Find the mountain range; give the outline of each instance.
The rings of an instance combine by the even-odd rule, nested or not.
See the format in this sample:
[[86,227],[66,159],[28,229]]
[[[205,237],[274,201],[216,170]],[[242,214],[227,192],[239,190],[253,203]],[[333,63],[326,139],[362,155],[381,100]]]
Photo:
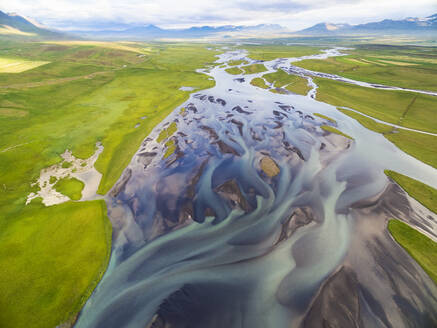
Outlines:
[[36,37],[52,39],[56,39],[65,37],[63,33],[54,31],[40,24],[32,19],[13,13],[5,13],[0,10],[0,35],[10,35],[14,36],[17,35],[27,37]]
[[295,32],[296,34],[313,35],[358,35],[363,34],[367,35],[382,34],[403,34],[407,35],[414,34],[428,34],[437,37],[437,14],[436,14],[423,18],[415,18],[411,17],[400,20],[396,20],[386,19],[381,21],[355,25],[327,23],[320,23],[308,28]]
[[217,26],[219,27],[209,26],[192,27],[183,29],[163,29],[154,25],[147,25],[129,26],[124,29],[107,29],[85,30],[71,30],[69,33],[83,37],[97,38],[102,39],[151,39],[174,38],[196,38],[216,36],[231,36],[237,34],[248,34],[253,35],[259,33],[279,33],[285,30],[282,26],[274,24],[261,24],[254,26],[245,26],[241,25],[237,26],[231,25]]
[[437,35],[437,14],[432,15],[425,18],[408,18],[401,20],[393,20],[387,19],[380,21],[357,25],[326,23],[320,23],[308,28],[298,31],[292,32],[277,24],[263,24],[252,26],[239,25],[209,26],[193,27],[182,29],[164,29],[154,25],[144,25],[113,22],[95,22],[85,28],[77,28],[64,32],[56,31],[44,26],[29,18],[15,14],[8,14],[0,11],[0,35],[19,35],[23,37],[32,37],[48,39],[81,38],[111,40],[143,40],[177,38],[181,39],[206,38],[223,38],[246,37],[307,35],[312,36],[337,35],[379,35],[383,34],[400,35],[428,35],[435,39]]

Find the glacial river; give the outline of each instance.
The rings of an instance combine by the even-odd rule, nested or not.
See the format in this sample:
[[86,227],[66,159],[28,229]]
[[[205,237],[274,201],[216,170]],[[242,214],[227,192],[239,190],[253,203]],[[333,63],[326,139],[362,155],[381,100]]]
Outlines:
[[[143,143],[116,185],[106,198],[114,231],[112,256],[107,272],[79,316],[76,327],[184,327],[197,328],[248,327],[253,328],[320,327],[323,321],[339,320],[343,327],[400,327],[423,326],[437,321],[437,286],[392,238],[386,228],[387,220],[394,217],[404,220],[436,240],[437,236],[437,218],[387,179],[382,171],[389,168],[437,188],[437,171],[401,151],[381,135],[368,130],[332,106],[313,99],[316,87],[307,96],[276,94],[250,85],[250,80],[266,73],[236,76],[225,72],[226,67],[216,67],[207,72],[216,82],[216,87],[195,93],[156,128]],[[293,71],[292,62],[304,59],[341,55],[337,47],[314,56],[276,60],[264,63],[270,72],[282,68]],[[170,138],[176,152],[164,159],[168,144],[156,142],[157,134],[174,121],[178,131]],[[272,177],[262,172],[261,161],[266,158],[272,159],[280,170],[278,175]],[[245,51],[229,51],[219,56],[219,64],[246,57]],[[332,125],[351,136],[353,140],[324,131],[320,125]],[[314,115],[319,113],[335,119],[335,124]]]

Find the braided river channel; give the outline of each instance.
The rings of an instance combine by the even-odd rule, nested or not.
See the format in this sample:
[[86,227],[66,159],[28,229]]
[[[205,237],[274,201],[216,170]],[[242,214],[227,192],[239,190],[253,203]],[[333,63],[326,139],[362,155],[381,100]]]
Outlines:
[[[146,138],[117,183],[106,197],[113,229],[112,254],[107,272],[81,312],[75,327],[208,328],[371,327],[431,327],[437,320],[437,287],[418,264],[394,241],[387,229],[387,221],[392,218],[401,219],[437,241],[437,217],[409,196],[385,176],[384,169],[391,169],[437,188],[437,171],[400,150],[380,134],[368,130],[330,105],[314,99],[317,89],[309,74],[291,65],[298,60],[342,55],[340,47],[316,55],[263,62],[269,71],[257,74],[231,75],[225,71],[228,61],[242,59],[255,64],[243,50],[228,51],[218,56],[218,66],[201,72],[216,80],[215,88],[195,92]],[[252,79],[280,69],[305,77],[312,88],[307,96],[275,93],[250,85]],[[159,133],[176,124],[178,130],[158,143]],[[349,135],[352,139],[321,129],[321,125],[330,125]],[[313,113],[325,115],[336,121],[321,118]]]

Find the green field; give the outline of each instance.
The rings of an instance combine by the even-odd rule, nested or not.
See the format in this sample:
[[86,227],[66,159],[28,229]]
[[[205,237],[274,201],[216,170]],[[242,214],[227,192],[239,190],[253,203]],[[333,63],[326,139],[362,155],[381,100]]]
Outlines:
[[437,115],[435,115],[437,108],[437,97],[401,91],[392,91],[368,88],[331,80],[320,78],[315,78],[314,80],[318,87],[316,99],[337,106],[343,106],[351,108],[370,116],[391,123],[427,132],[437,132]]
[[250,83],[251,83],[251,85],[265,89],[269,89],[269,87],[265,82],[263,78],[256,78],[252,79]]
[[71,202],[49,207],[38,204],[29,205],[14,217],[7,218],[8,222],[2,222],[0,233],[0,327],[26,328],[31,327],[54,327],[64,323],[73,322],[77,314],[97,284],[104,272],[109,260],[111,240],[111,225],[106,215],[106,206],[103,200],[79,203]]
[[260,73],[268,70],[266,68],[263,64],[250,64],[252,65],[242,66],[241,69],[244,70],[244,74],[253,74]]
[[247,64],[247,61],[243,60],[230,60],[232,61],[228,61],[227,64],[230,66],[237,66],[243,64]]
[[302,95],[306,95],[311,88],[309,87],[306,79],[302,77],[294,75],[290,75],[282,70],[279,70],[276,72],[263,75],[266,81],[273,83],[274,87],[279,88],[283,88],[294,93]]
[[237,75],[242,74],[243,72],[240,68],[236,67],[230,67],[232,68],[228,68],[224,70],[230,74],[235,75]]
[[432,240],[403,222],[398,220],[390,220],[388,224],[388,228],[393,237],[419,264],[437,285],[437,243]]
[[382,134],[399,148],[412,156],[417,158],[427,164],[437,168],[437,147],[436,136],[428,135],[410,131],[394,128],[388,125],[379,123],[358,113],[349,110],[339,109],[343,113],[355,119],[366,128]]
[[15,58],[14,59],[10,58],[0,58],[0,73],[20,73],[37,67],[48,63],[50,62],[44,61],[32,61]]
[[309,55],[318,54],[322,48],[318,47],[310,46],[289,46],[277,44],[278,45],[271,44],[267,45],[245,45],[242,47],[248,51],[248,57],[255,60],[261,60],[268,61],[273,60],[278,58],[282,58],[299,57]]
[[59,180],[54,186],[55,190],[67,196],[72,200],[80,200],[82,197],[82,191],[84,187],[84,183],[81,181],[75,178],[66,178]]
[[343,51],[351,55],[341,57],[329,58],[325,60],[306,60],[295,63],[296,65],[310,70],[334,74],[361,81],[395,86],[413,89],[429,90],[437,91],[437,86],[435,82],[435,77],[437,74],[437,47],[394,46],[374,45],[356,45],[354,50],[349,50]]
[[[38,43],[7,41],[0,41],[0,58],[22,58],[28,61],[50,61],[50,63],[19,73],[0,73],[0,253],[12,253],[15,258],[1,256],[0,270],[0,325],[15,323],[13,327],[53,327],[73,318],[97,283],[105,267],[110,249],[108,238],[109,222],[106,217],[106,209],[103,202],[70,202],[45,208],[36,201],[25,207],[26,196],[34,189],[31,185],[39,176],[41,169],[62,161],[61,154],[68,148],[77,158],[87,158],[95,152],[95,145],[99,140],[105,148],[94,165],[103,175],[98,191],[102,194],[107,193],[117,180],[146,136],[176,107],[189,97],[189,93],[178,89],[184,85],[203,89],[215,85],[206,75],[194,72],[198,68],[211,66],[217,53],[202,44],[139,43],[77,42]],[[79,199],[82,185],[72,180],[61,180],[55,188],[73,199]],[[35,280],[29,275],[35,273]]]

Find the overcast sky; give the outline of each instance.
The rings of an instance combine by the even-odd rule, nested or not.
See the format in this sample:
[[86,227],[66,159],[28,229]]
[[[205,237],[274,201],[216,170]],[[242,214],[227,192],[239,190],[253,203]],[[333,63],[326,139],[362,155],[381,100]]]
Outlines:
[[65,29],[90,26],[97,22],[106,22],[153,24],[167,28],[206,25],[253,25],[263,23],[267,24],[271,23],[280,24],[293,30],[304,28],[320,22],[328,22],[357,24],[386,18],[397,19],[413,16],[422,17],[437,13],[437,0],[431,0],[290,0],[140,0],[0,0],[0,10],[7,12],[13,12],[36,19],[40,22],[49,26]]

